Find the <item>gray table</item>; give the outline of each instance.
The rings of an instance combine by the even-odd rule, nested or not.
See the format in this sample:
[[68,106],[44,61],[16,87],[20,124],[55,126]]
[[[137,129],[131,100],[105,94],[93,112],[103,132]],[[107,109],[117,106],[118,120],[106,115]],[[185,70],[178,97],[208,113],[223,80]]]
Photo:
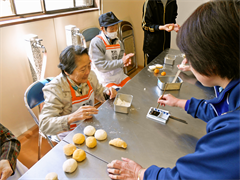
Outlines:
[[[189,115],[182,109],[174,107],[159,107],[162,109],[168,110],[172,115],[187,121],[188,125],[171,119],[164,125],[152,120],[145,118],[150,107],[156,107],[159,96],[163,93],[157,86],[157,79],[152,72],[151,73],[146,66],[142,71],[135,76],[132,80],[119,91],[120,93],[133,95],[133,101],[129,114],[123,114],[114,112],[113,100],[106,101],[99,109],[99,113],[90,120],[85,120],[63,140],[71,144],[73,135],[77,133],[83,133],[83,129],[88,125],[92,125],[97,129],[103,129],[108,133],[108,138],[103,141],[98,141],[97,147],[91,149],[87,148],[85,144],[76,146],[88,152],[88,156],[87,161],[80,165],[78,170],[71,175],[67,175],[62,172],[62,164],[66,158],[59,148],[62,148],[63,142],[56,146],[24,175],[21,179],[28,179],[31,177],[37,177],[37,173],[44,178],[51,165],[47,162],[54,162],[55,154],[59,154],[59,161],[55,162],[56,166],[52,167],[51,170],[59,174],[60,178],[69,177],[69,179],[80,178],[87,178],[102,179],[107,178],[106,166],[107,162],[124,157],[129,158],[137,162],[146,168],[154,164],[163,167],[174,167],[177,159],[187,154],[194,152],[195,146],[198,140],[206,133],[205,129],[206,123]],[[179,98],[189,99],[192,97],[209,99],[214,97],[214,93],[213,88],[205,88],[197,81],[190,71],[179,75],[183,80],[182,88],[178,91],[168,91],[165,93],[170,93]],[[166,50],[157,57],[149,64],[163,64],[164,56],[168,53],[178,55],[180,51],[171,49]],[[122,138],[128,145],[127,149],[116,148],[107,143],[114,138]],[[165,66],[164,71],[169,75],[174,75],[177,71],[176,65],[180,63],[184,59],[178,56],[173,66]],[[37,170],[44,168],[45,171]]]

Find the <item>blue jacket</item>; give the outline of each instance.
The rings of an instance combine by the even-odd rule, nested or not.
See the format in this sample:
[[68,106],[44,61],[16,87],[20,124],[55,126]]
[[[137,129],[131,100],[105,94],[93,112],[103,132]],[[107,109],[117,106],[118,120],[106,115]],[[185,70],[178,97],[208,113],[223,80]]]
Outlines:
[[188,100],[185,106],[185,111],[186,109],[187,113],[192,115],[193,117],[201,119],[207,122],[211,119],[217,116],[219,116],[223,113],[236,109],[236,107],[240,106],[240,80],[238,79],[239,80],[234,80],[230,82],[227,86],[219,95],[219,96],[213,99],[208,100],[191,98],[192,99]]
[[198,142],[194,153],[184,156],[177,160],[175,168],[160,168],[156,166],[152,166],[147,169],[144,174],[144,180],[171,179],[240,179],[240,149],[240,110],[236,110],[240,105],[240,80],[232,80],[227,86],[219,95],[218,97],[210,100],[199,100],[192,98],[186,102],[185,110],[194,117],[197,117],[207,122],[207,126],[206,128],[207,134],[201,138]]

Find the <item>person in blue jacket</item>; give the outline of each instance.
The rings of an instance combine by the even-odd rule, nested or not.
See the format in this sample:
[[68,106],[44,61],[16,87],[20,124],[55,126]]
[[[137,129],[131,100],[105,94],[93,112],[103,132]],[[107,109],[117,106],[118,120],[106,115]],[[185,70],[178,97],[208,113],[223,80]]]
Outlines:
[[112,179],[138,180],[191,179],[222,179],[227,180],[240,179],[240,82],[239,44],[240,14],[240,0],[222,0],[218,1],[210,1],[199,6],[185,22],[180,29],[177,36],[177,44],[180,50],[184,53],[193,73],[201,84],[208,87],[220,86],[224,89],[221,92],[216,98],[208,100],[191,98],[190,100],[185,100],[176,98],[171,95],[165,95],[157,101],[162,105],[181,107],[194,117],[201,119],[207,123],[206,128],[207,134],[198,140],[196,145],[195,152],[182,157],[177,160],[175,167],[171,168],[160,167],[153,165],[146,169],[132,160],[125,158],[121,160],[114,160],[107,165],[109,174]]

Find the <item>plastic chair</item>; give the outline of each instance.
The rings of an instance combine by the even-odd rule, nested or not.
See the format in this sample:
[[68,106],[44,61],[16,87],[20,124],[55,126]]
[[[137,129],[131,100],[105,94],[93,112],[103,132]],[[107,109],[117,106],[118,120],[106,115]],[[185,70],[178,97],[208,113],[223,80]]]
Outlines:
[[[43,101],[44,103],[44,97],[42,89],[45,85],[53,79],[54,78],[45,78],[47,79],[37,81],[33,83],[29,86],[25,92],[24,97],[24,99],[25,105],[33,118],[36,124],[39,126],[39,121],[38,119],[32,110],[34,107],[38,106],[40,111],[40,105]],[[61,141],[55,136],[46,135],[39,130],[38,149],[38,161],[41,157],[41,149],[42,137],[46,138],[51,147],[53,148],[54,146],[52,143],[52,141],[57,143]]]
[[82,31],[82,34],[85,38],[86,44],[87,42],[87,47],[89,47],[90,42],[95,36],[99,34],[100,30],[99,28],[95,27],[91,28],[89,28]]

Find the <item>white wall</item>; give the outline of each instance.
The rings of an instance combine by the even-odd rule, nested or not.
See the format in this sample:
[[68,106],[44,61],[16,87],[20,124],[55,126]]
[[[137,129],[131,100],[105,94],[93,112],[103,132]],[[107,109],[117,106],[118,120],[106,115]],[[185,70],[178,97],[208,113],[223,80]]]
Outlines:
[[[91,27],[99,27],[98,20],[100,12],[94,11],[95,12],[90,12],[56,18],[49,19],[4,27],[0,28],[0,122],[12,131],[17,136],[23,133],[30,128],[35,125],[33,120],[26,108],[24,104],[23,97],[24,93],[28,86],[32,83],[32,79],[26,52],[24,45],[24,36],[28,34],[36,34],[39,38],[43,39],[42,44],[46,47],[48,54],[48,59],[46,73],[46,77],[50,77],[58,75],[60,71],[57,67],[59,54],[66,46],[65,25],[75,25],[82,30]],[[113,11],[118,18],[124,20],[129,21],[133,25],[135,37],[136,51],[137,60],[139,66],[143,66],[143,54],[142,50],[143,42],[143,31],[141,27],[142,15],[142,7],[145,0],[102,0],[102,8],[101,12]],[[177,22],[181,25],[197,6],[205,0],[179,0],[178,3],[179,11]],[[175,35],[173,32],[172,41],[172,47],[177,49],[175,42]]]

